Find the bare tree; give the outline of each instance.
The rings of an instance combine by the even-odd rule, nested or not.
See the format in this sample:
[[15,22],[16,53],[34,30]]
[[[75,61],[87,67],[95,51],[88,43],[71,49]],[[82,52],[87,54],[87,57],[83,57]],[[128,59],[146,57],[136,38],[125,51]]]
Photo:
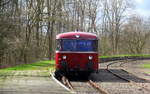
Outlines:
[[124,34],[123,32],[124,37],[123,39],[125,43],[123,43],[127,45],[126,46],[125,48],[123,47],[121,48],[127,49],[124,51],[126,51],[132,54],[142,54],[144,51],[144,49],[146,45],[148,39],[150,35],[150,32],[149,23],[147,23],[144,19],[139,16],[134,16],[130,18],[128,22],[125,26],[124,29]]
[[112,53],[115,54],[119,53],[118,51],[120,36],[121,28],[123,27],[121,27],[124,22],[125,22],[124,20],[126,16],[125,15],[126,12],[129,7],[130,9],[130,4],[128,0],[103,0],[102,3],[103,10],[102,8],[103,13],[102,17],[103,19],[102,23],[104,33],[105,32],[109,34],[107,35],[109,35],[112,47]]
[[126,12],[130,7],[131,1],[125,0],[0,0],[0,68],[2,68],[19,64],[29,63],[36,60],[40,60],[44,58],[54,59],[55,43],[55,38],[56,34],[78,30],[85,32],[91,32],[99,34],[100,40],[100,45],[101,53],[107,55],[113,54],[128,53],[139,53],[150,52],[149,47],[150,34],[150,30],[149,26],[150,24],[150,20],[145,18],[137,17],[132,17],[128,20],[124,20],[127,18]]

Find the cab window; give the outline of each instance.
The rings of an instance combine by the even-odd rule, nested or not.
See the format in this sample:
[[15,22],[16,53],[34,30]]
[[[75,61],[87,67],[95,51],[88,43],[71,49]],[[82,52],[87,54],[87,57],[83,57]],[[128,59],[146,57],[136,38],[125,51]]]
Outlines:
[[89,51],[97,51],[97,40],[82,40],[68,39],[64,39],[60,41],[58,41],[57,46],[57,50],[66,51],[84,51],[82,52]]

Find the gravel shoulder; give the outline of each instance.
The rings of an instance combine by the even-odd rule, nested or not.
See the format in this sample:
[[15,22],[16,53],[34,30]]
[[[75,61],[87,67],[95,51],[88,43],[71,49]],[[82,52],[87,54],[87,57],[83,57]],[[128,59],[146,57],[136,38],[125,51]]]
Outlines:
[[[70,92],[65,89],[55,82],[52,78],[52,77],[49,76],[45,74],[39,74],[41,75],[37,74],[40,72],[34,72],[36,71],[31,72],[31,71],[27,73],[19,71],[13,74],[15,75],[12,75],[12,74],[8,76],[9,75],[2,76],[1,74],[0,79],[0,94],[70,94]],[[24,75],[25,74],[27,75]]]

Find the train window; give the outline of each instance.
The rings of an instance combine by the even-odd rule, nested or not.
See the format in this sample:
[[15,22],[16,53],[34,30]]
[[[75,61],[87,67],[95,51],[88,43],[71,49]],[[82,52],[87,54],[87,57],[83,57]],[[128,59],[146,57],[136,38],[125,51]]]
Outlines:
[[57,51],[61,50],[61,40],[56,40],[56,46],[57,44],[56,49]]
[[62,50],[65,51],[97,51],[97,40],[78,40],[68,39],[64,39],[66,40],[62,40]]
[[66,51],[76,51],[76,40],[72,40],[66,39],[67,40],[62,40],[62,47],[63,49],[61,50]]
[[77,51],[96,51],[96,41],[94,40],[77,40]]

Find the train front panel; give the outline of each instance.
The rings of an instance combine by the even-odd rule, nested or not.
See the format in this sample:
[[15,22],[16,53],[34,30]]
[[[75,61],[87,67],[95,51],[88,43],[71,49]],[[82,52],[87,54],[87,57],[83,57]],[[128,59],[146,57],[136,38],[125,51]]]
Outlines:
[[85,71],[88,72],[93,72],[98,70],[98,53],[94,52],[89,53],[77,52],[72,53],[64,52],[56,52],[56,69],[58,70],[67,71],[72,72],[70,71],[77,72],[81,72],[79,71],[83,72]]

